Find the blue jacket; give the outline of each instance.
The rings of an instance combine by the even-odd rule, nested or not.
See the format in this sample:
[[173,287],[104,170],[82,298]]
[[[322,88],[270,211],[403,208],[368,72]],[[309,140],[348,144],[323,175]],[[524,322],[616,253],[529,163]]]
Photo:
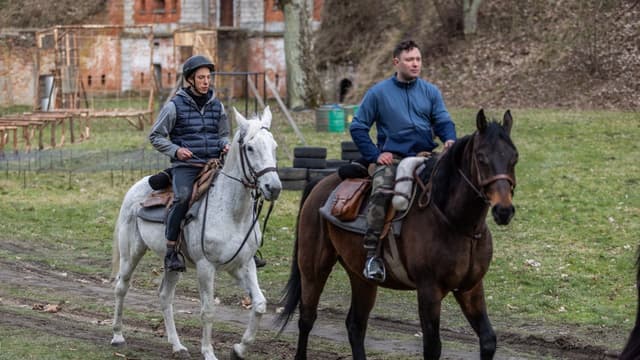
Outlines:
[[174,98],[162,108],[149,136],[152,145],[159,151],[169,156],[174,166],[185,164],[176,158],[176,152],[179,147],[189,148],[195,156],[186,162],[195,163],[201,163],[213,158],[219,158],[223,147],[229,143],[230,126],[226,113],[222,104],[214,95],[213,91],[209,91],[209,99],[202,109],[198,109],[196,102],[185,90],[180,89]]
[[[353,119],[350,129],[350,133],[360,152],[368,162],[375,163],[381,152],[390,152],[403,157],[413,156],[422,151],[432,151],[437,145],[432,138],[434,133],[443,143],[448,140],[456,140],[455,126],[448,112],[438,88],[434,85],[422,79],[417,79],[408,83],[399,82],[395,75],[378,83],[369,89]],[[377,138],[377,146],[372,142],[369,132],[374,123],[376,124]]]

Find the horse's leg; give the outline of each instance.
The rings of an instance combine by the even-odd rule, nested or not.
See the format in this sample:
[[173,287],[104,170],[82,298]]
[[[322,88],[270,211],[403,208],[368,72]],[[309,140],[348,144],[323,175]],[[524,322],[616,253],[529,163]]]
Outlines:
[[363,280],[357,274],[349,273],[352,293],[351,294],[351,302],[350,307],[346,321],[346,325],[349,339],[352,350],[352,355],[354,360],[359,359],[366,359],[364,343],[369,315],[375,303],[377,292],[377,286],[369,282]]
[[110,343],[115,346],[122,345],[126,342],[123,335],[123,322],[122,324],[124,299],[130,286],[130,282],[132,275],[140,260],[144,255],[147,249],[141,242],[136,242],[133,234],[124,234],[128,231],[120,232],[120,239],[116,245],[119,247],[119,270],[115,280],[116,284],[114,289],[115,301],[113,324],[113,337]]
[[201,305],[201,317],[202,329],[201,352],[205,360],[216,360],[213,347],[211,343],[214,312],[214,285],[216,270],[214,266],[206,259],[201,259],[196,265]]
[[[307,354],[308,338],[317,317],[317,310],[320,297],[329,276],[333,267],[337,261],[337,257],[334,249],[326,246],[322,250],[319,246],[312,249],[307,253],[303,253],[300,245],[298,257],[298,262],[300,270],[301,287],[300,312],[298,324],[299,331],[296,356],[295,360],[302,360],[307,358]],[[312,241],[325,242],[329,241],[312,237]]]
[[174,354],[187,353],[187,348],[182,345],[179,339],[174,320],[173,303],[176,286],[182,273],[165,270],[164,276],[159,291],[160,302],[163,315],[168,342],[172,345],[172,350]]
[[496,349],[496,336],[489,319],[487,313],[482,282],[479,282],[475,287],[468,291],[462,292],[458,291],[454,292],[454,296],[459,304],[463,313],[479,338],[481,358],[483,360],[493,359]]
[[255,341],[256,335],[262,315],[266,312],[266,300],[259,286],[257,275],[257,271],[254,260],[250,259],[246,266],[239,269],[232,274],[238,281],[241,287],[250,295],[252,307],[249,323],[242,337],[241,343],[234,344],[232,355],[232,359],[243,359],[249,345]]
[[441,303],[443,296],[441,291],[435,286],[427,286],[423,285],[418,287],[417,291],[418,297],[419,314],[423,335],[423,353],[424,359],[439,359],[441,354],[441,342],[439,330],[440,326]]

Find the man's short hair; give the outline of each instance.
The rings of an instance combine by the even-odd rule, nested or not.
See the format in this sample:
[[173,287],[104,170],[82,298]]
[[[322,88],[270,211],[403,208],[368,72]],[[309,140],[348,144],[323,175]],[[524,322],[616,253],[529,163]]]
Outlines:
[[408,51],[413,49],[416,48],[420,50],[418,45],[412,40],[405,40],[396,45],[396,46],[393,52],[393,56],[394,58],[398,58],[400,54],[404,51]]

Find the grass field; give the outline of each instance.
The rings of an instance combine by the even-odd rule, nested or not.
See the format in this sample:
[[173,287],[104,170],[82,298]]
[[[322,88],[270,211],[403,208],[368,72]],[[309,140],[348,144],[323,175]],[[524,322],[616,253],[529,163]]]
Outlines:
[[[517,212],[510,225],[499,228],[489,221],[494,237],[494,260],[484,282],[490,315],[495,325],[539,324],[593,328],[616,335],[620,342],[608,346],[621,347],[632,325],[635,314],[635,254],[640,232],[640,168],[640,117],[637,113],[512,109],[514,120],[512,137],[520,153],[514,202]],[[109,276],[112,230],[124,192],[141,176],[141,171],[130,166],[117,171],[61,171],[20,171],[6,169],[9,163],[0,161],[0,242],[20,244],[39,251],[16,253],[0,246],[0,258],[42,262],[56,269],[105,278]],[[260,272],[261,285],[271,304],[276,302],[288,276],[294,229],[300,193],[286,190],[278,201],[268,226],[262,252],[270,264]],[[122,119],[94,121],[91,140],[71,146],[74,153],[86,153],[144,149],[153,152],[146,139],[147,131],[137,132]],[[417,319],[414,293],[382,290],[374,314],[402,319]],[[316,133],[312,112],[294,114],[308,145],[328,147],[328,158],[339,158],[339,141],[350,139],[347,133]],[[290,154],[294,147],[303,145],[281,113],[274,109],[273,131],[279,143],[279,166],[291,166]],[[333,272],[320,304],[346,312],[349,298],[348,283],[343,270]],[[141,264],[133,286],[154,288],[158,285],[153,270],[160,264],[149,256]],[[475,125],[475,109],[452,109],[459,136],[471,133]],[[450,296],[443,309],[443,327],[469,327]],[[228,278],[223,275],[217,286],[217,296],[223,301],[234,301],[241,295]],[[178,291],[196,294],[195,281],[186,277]],[[502,110],[490,109],[489,115],[501,120]],[[103,155],[96,155],[93,163],[105,160]],[[112,309],[102,309],[107,315]]]

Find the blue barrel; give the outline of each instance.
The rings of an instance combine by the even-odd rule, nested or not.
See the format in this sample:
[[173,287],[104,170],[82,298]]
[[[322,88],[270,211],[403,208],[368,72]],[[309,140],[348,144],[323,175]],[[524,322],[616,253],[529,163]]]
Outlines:
[[329,112],[328,127],[329,132],[344,132],[345,126],[345,114],[344,109],[337,105],[334,105]]

